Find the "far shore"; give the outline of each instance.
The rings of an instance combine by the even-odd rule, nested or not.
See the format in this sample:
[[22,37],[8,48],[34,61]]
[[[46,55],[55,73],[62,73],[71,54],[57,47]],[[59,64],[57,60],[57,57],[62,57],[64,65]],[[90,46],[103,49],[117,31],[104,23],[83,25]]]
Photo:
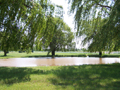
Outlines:
[[[107,57],[108,59],[108,57],[112,58],[113,57],[120,58],[120,53],[105,54],[103,53],[102,57],[101,55],[100,57],[99,53],[95,53],[85,52],[81,52],[75,51],[77,52],[72,51],[70,52],[56,52],[54,57],[98,57],[103,58]],[[40,57],[52,57],[52,55],[51,54],[47,55],[47,51],[45,52],[46,51],[36,52],[30,53],[28,54],[24,52],[25,53],[13,52],[12,51],[8,53],[7,56],[6,55],[5,57],[3,52],[0,52],[0,59],[13,58],[28,58],[37,57],[35,58]]]

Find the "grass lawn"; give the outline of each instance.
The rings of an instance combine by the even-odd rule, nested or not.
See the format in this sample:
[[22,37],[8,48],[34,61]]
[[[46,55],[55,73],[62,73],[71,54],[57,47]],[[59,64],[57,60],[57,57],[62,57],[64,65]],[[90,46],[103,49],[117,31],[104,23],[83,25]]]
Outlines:
[[[30,54],[25,53],[11,52],[8,53],[7,56],[2,56],[5,54],[2,52],[0,52],[0,59],[9,58],[15,58],[28,57],[51,57],[51,54],[47,56],[47,52],[40,52],[28,53]],[[85,56],[94,57],[100,57],[98,53],[93,53],[85,52],[87,53],[83,52],[56,52],[55,55],[55,57],[87,57]],[[120,57],[120,54],[105,54],[101,57]]]
[[119,90],[120,88],[120,64],[107,64],[105,65],[91,65],[73,66],[50,66],[28,67],[24,67],[20,68],[16,67],[0,67],[0,90]]
[[26,54],[28,53],[22,53],[14,52],[10,52],[6,55],[8,56],[4,56],[4,53],[2,52],[0,52],[0,57],[1,59],[8,58],[15,58],[28,57],[36,57],[47,56],[47,52],[37,52]]

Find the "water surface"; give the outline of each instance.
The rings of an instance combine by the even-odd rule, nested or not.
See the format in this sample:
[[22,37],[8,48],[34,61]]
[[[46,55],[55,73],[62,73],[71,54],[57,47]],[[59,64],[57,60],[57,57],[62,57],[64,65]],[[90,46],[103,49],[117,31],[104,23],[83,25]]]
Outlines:
[[13,67],[24,67],[39,66],[67,66],[76,65],[91,64],[107,64],[116,63],[120,63],[120,58],[95,58],[91,57],[93,58],[87,57],[57,57],[55,58],[47,57],[45,58],[18,58],[4,59],[0,59],[0,66]]

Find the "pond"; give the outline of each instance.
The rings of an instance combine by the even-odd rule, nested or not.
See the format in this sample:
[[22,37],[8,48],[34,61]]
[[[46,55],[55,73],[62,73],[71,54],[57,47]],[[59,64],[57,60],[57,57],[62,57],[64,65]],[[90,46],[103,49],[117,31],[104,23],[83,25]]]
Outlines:
[[48,57],[44,57],[46,58],[18,58],[4,59],[0,59],[0,66],[11,67],[25,67],[40,66],[68,66],[75,65],[79,65],[88,64],[86,65],[91,64],[107,64],[116,63],[120,63],[120,58],[102,58],[86,57],[58,57],[54,58]]

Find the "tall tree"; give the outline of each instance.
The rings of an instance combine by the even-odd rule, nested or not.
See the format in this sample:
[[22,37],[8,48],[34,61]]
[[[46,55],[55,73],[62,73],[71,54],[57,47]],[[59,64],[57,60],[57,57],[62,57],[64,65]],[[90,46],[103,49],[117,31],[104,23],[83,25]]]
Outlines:
[[[41,34],[42,38],[40,38],[36,39],[36,47],[37,49],[41,48],[39,49],[43,48],[40,46],[48,47],[48,46],[52,40],[52,38],[55,32],[55,28],[57,27],[56,24],[55,16],[56,17],[60,19],[64,18],[63,17],[63,7],[58,5],[56,5],[52,4],[54,5],[49,8],[53,7],[51,8],[53,9],[48,10],[46,14],[46,20],[45,18],[46,21],[44,30],[41,32],[42,36]],[[44,43],[37,44],[39,42],[40,42],[43,41]],[[51,10],[53,11],[50,11]]]
[[[96,18],[92,20],[88,22],[89,21],[84,20],[84,24],[80,27],[83,28],[79,31],[78,35],[80,36],[84,36],[84,38],[82,42],[83,46],[89,43],[88,48],[89,51],[94,52],[92,51],[96,52],[94,51],[99,51],[99,54],[102,55],[102,51],[106,49],[107,45],[106,47],[104,40],[106,38],[102,35],[101,30],[103,26],[106,22],[106,19]],[[98,24],[97,26],[95,25]]]
[[[90,32],[93,37],[94,34],[94,38],[89,36],[89,34],[85,34],[87,35],[86,41],[89,42],[92,38],[92,43],[90,44],[89,49],[91,49],[91,51],[96,51],[100,50],[100,51],[104,49],[104,47],[108,47],[106,48],[111,52],[116,47],[120,47],[118,43],[120,42],[119,35],[120,35],[118,27],[120,26],[119,23],[120,9],[119,11],[120,1],[118,0],[69,0],[69,4],[71,1],[71,12],[74,13],[75,13],[75,25],[79,33],[80,32],[81,34],[81,30],[82,30],[84,26],[84,28],[88,28],[88,33]],[[99,23],[91,24],[89,24],[90,21],[94,22],[95,18],[99,20],[101,18],[106,20],[104,24],[103,22],[103,25],[99,25]],[[88,26],[88,25],[92,25],[90,27],[97,27],[92,29],[94,30],[89,29]],[[85,20],[88,24],[85,25]],[[100,28],[100,30],[98,30],[99,26]],[[96,28],[97,28],[97,32],[96,29]],[[96,46],[96,50],[95,48]],[[91,32],[92,31],[94,32]]]
[[[47,48],[46,46],[47,49],[48,47],[50,48],[50,52],[52,52],[52,56],[56,55],[55,54],[56,49],[57,50],[61,50],[65,49],[66,46],[71,44],[74,37],[73,33],[71,31],[70,27],[65,23],[64,22],[62,19],[58,18],[54,18],[54,23],[52,27],[54,27],[54,31],[53,29],[54,33],[52,37],[51,35],[52,38]],[[44,40],[47,40],[45,37]]]
[[[0,3],[0,34],[3,34],[0,36],[0,40],[1,48],[4,52],[5,57],[6,56],[6,52],[12,48],[14,50],[18,50],[19,48],[26,49],[30,47],[31,49],[36,38],[41,38],[41,33],[45,28],[46,22],[45,17],[46,19],[45,15],[48,10],[51,15],[53,13],[54,7],[52,4],[50,4],[48,0],[1,0]],[[18,46],[17,48],[14,46]],[[39,41],[38,43],[40,43]]]

